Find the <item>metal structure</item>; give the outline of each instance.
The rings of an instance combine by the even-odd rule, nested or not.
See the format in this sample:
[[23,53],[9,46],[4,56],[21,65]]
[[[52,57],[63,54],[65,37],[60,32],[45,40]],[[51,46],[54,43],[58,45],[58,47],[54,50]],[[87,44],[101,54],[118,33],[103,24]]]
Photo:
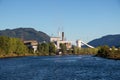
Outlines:
[[94,47],[86,43],[81,40],[77,40],[76,43],[77,43],[77,47],[81,48],[82,45],[85,45],[90,48],[94,48]]

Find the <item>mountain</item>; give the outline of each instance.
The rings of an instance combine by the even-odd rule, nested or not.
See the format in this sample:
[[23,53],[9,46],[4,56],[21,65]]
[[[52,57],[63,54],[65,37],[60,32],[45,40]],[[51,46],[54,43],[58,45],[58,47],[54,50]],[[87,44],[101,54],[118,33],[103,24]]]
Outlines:
[[95,47],[104,45],[108,45],[110,47],[115,46],[116,47],[120,47],[120,34],[116,34],[118,35],[110,35],[104,36],[100,38],[90,41],[88,44],[94,46]]
[[40,31],[36,31],[35,29],[31,28],[18,28],[16,29],[12,29],[0,30],[0,36],[6,36],[11,37],[20,38],[26,40],[36,40],[40,42],[44,41],[48,42],[50,37],[45,33]]

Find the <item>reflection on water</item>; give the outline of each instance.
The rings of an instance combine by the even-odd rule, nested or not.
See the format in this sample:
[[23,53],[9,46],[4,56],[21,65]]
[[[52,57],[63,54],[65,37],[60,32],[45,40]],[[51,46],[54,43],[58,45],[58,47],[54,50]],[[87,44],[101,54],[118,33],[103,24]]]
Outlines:
[[16,58],[0,59],[0,80],[119,80],[120,78],[120,61],[118,60],[111,60],[95,57],[93,57],[89,55],[85,56],[81,55],[82,56],[53,56],[47,57],[49,56],[43,57],[26,57]]

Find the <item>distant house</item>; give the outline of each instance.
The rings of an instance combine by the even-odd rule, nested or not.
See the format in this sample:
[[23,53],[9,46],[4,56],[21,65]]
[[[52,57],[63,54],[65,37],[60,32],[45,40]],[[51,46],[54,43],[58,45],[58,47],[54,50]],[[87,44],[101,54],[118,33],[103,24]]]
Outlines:
[[38,43],[36,40],[26,40],[28,41],[24,41],[24,43],[29,49],[33,49],[34,53],[37,51]]

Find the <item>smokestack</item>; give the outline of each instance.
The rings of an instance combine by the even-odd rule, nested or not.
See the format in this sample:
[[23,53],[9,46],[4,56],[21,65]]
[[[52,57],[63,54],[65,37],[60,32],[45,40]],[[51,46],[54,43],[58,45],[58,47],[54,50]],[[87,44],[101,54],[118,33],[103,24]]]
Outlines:
[[62,32],[62,41],[64,41],[64,32]]

